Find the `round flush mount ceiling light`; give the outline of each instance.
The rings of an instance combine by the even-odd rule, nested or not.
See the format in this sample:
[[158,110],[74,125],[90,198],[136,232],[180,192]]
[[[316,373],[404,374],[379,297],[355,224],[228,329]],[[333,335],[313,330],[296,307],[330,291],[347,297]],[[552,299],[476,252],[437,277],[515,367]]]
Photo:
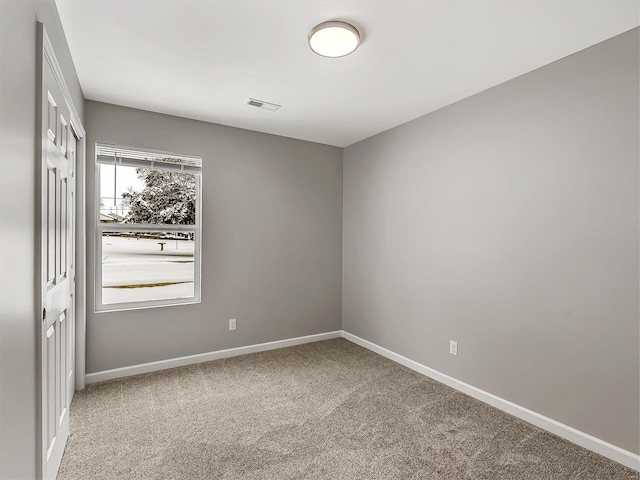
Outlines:
[[319,55],[333,58],[345,56],[355,51],[359,44],[360,40],[360,35],[357,29],[352,25],[348,23],[340,21],[328,21],[315,26],[309,34],[309,45],[312,50]]

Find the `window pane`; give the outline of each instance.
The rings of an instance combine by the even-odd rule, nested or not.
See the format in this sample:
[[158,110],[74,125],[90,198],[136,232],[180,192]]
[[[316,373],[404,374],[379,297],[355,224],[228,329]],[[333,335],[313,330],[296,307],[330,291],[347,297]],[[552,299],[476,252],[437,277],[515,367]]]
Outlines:
[[196,225],[196,188],[197,178],[194,174],[163,170],[117,165],[100,164],[100,223],[161,224]]
[[105,232],[102,236],[102,304],[108,304],[190,298],[194,297],[194,258],[195,232]]

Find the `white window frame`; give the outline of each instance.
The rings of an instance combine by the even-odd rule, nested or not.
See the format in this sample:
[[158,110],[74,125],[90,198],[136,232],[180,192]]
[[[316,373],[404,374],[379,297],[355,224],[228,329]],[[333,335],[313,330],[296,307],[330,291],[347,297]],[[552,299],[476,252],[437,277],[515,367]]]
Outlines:
[[[181,154],[150,149],[111,145],[98,142],[95,146],[95,171],[94,210],[96,217],[94,225],[95,229],[95,247],[94,304],[96,313],[201,303],[201,271],[202,217],[201,209],[202,201],[202,160],[200,156]],[[117,231],[119,230],[129,232],[194,232],[194,297],[102,304],[102,235],[104,231]],[[113,163],[120,165],[181,171],[195,175],[196,179],[196,186],[195,225],[148,224],[124,224],[100,223],[100,165],[109,164],[98,152],[105,149],[113,149],[115,153]],[[163,157],[168,158],[178,158],[198,163],[197,167],[177,164],[165,163],[159,160]],[[150,155],[157,159],[156,161],[143,160]]]

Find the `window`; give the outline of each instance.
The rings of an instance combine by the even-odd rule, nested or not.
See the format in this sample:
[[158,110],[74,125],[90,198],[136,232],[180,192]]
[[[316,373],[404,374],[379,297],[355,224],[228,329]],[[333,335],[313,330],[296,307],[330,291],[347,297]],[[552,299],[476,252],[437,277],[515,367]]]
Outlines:
[[97,213],[96,230],[96,311],[116,310],[200,302],[201,204],[201,158],[197,157],[101,144],[96,144]]

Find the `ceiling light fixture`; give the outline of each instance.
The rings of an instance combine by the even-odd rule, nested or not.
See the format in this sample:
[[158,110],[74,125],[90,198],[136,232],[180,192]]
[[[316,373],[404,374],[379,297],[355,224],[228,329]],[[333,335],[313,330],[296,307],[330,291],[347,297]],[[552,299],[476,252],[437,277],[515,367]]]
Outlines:
[[328,21],[319,24],[312,29],[309,35],[309,45],[312,50],[319,55],[333,58],[345,56],[356,50],[360,42],[360,35],[358,30],[352,25],[348,23],[340,21]]

